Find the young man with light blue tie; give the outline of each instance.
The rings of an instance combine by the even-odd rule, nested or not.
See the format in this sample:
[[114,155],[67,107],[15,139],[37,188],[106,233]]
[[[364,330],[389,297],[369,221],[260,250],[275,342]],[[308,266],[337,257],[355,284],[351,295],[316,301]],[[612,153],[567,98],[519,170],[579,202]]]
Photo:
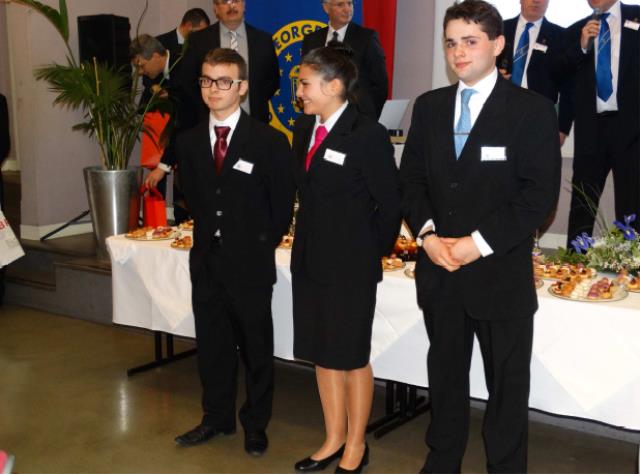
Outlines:
[[[566,34],[566,48],[561,58],[564,73],[575,78],[575,113],[574,122],[575,142],[572,185],[573,189],[569,219],[567,247],[574,238],[583,232],[592,234],[595,218],[593,211],[588,206],[592,203],[598,205],[609,172],[613,172],[616,218],[621,221],[625,215],[640,214],[640,6],[626,5],[617,0],[588,0],[589,6],[594,9],[593,15],[583,19],[568,28]],[[635,220],[636,231],[640,229],[640,220]],[[613,216],[607,216],[610,221]]]
[[448,8],[444,21],[444,45],[447,62],[459,80],[457,84],[428,92],[417,99],[401,164],[404,218],[424,251],[419,253],[415,274],[418,302],[423,311],[430,344],[427,362],[431,411],[431,420],[426,440],[430,450],[422,472],[460,472],[469,430],[469,372],[474,336],[478,338],[483,358],[489,395],[483,426],[488,472],[526,472],[527,464],[528,401],[534,314],[538,308],[531,261],[532,235],[556,205],[560,182],[560,151],[557,118],[552,102],[501,77],[494,63],[505,45],[500,14],[491,4],[481,0],[467,0]]

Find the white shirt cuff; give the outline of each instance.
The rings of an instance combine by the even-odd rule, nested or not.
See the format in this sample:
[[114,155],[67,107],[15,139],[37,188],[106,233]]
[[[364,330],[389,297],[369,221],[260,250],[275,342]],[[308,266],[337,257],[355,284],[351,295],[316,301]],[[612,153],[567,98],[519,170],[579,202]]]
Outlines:
[[416,241],[417,245],[422,246],[423,243],[421,238],[419,236],[423,234],[428,228],[430,228],[434,231],[436,230],[435,225],[433,219],[429,219],[422,227],[417,236],[416,237]]
[[157,167],[158,168],[165,172],[165,173],[170,174],[172,170],[172,168],[168,165],[164,163],[160,162]]
[[493,254],[493,250],[488,244],[482,236],[479,231],[475,231],[471,233],[472,240],[473,239],[476,246],[480,252],[483,257],[486,257]]

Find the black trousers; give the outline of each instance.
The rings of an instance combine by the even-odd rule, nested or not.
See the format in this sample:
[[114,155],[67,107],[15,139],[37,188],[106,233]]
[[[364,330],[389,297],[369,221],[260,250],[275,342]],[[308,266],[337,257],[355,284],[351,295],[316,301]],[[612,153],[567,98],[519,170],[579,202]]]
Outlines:
[[432,313],[425,313],[425,321],[430,343],[427,361],[431,407],[431,422],[425,439],[431,451],[421,472],[446,473],[460,472],[469,432],[469,374],[473,345],[474,333],[478,338],[483,358],[485,375],[489,396],[483,422],[482,432],[486,451],[488,472],[527,472],[528,405],[533,327],[533,318],[493,321],[471,319],[462,306],[452,301],[446,311],[439,308]]
[[245,367],[246,399],[239,413],[240,422],[246,431],[265,430],[271,417],[273,394],[273,329],[271,313],[272,287],[248,287],[201,276],[193,285],[192,298],[195,320],[198,367],[203,390],[202,400],[203,414],[202,424],[222,429],[234,429],[236,425],[236,412],[237,376],[239,356]]
[[[598,147],[590,154],[574,156],[572,187],[572,194],[569,218],[567,248],[571,248],[571,241],[584,232],[592,236],[595,218],[587,203],[591,202],[598,206],[609,172],[613,172],[615,207],[615,218],[622,222],[625,215],[637,214],[639,218],[632,225],[640,231],[640,146],[637,138],[632,144],[625,143],[618,139],[618,131],[623,125],[619,123],[619,116],[613,115],[598,117]],[[607,228],[612,225],[613,216],[605,216]],[[586,200],[576,188],[583,190],[588,199]]]

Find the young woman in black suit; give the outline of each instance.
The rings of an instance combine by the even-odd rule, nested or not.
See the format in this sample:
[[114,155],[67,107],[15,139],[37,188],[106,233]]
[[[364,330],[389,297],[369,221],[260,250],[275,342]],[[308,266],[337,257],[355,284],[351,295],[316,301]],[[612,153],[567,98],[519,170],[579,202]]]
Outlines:
[[384,127],[365,116],[348,100],[357,78],[357,70],[349,56],[348,48],[338,44],[310,51],[302,60],[297,91],[305,113],[297,120],[294,132],[295,177],[300,199],[292,257],[295,357],[314,363],[326,427],[326,441],[316,452],[296,464],[296,471],[320,471],[340,457],[336,472],[360,472],[368,462],[368,447],[365,442],[365,433],[373,396],[373,376],[369,360],[377,284],[382,278],[380,258],[391,250],[400,227],[400,196],[393,150]]

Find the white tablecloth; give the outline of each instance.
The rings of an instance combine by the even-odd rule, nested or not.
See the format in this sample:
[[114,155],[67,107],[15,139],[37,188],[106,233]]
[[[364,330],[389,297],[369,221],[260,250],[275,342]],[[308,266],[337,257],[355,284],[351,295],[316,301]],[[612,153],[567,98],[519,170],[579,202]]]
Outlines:
[[[640,430],[640,294],[631,294],[624,301],[603,303],[586,303],[561,300],[550,295],[546,284],[538,293],[540,308],[535,317],[530,407],[551,413],[586,418],[629,429]],[[194,338],[194,324],[190,300],[191,291],[188,267],[188,252],[172,249],[168,242],[138,242],[117,236],[106,239],[112,262],[113,294],[113,323],[151,329]],[[403,272],[387,273],[378,287],[376,311],[374,320],[371,359],[375,377],[426,387],[428,383],[426,371],[426,356],[429,344],[421,312],[416,302],[414,281],[404,276]],[[273,308],[275,356],[293,360],[293,338],[289,251],[277,250],[276,257],[278,278],[273,295]],[[487,399],[480,353],[476,342],[470,376],[472,397]]]

